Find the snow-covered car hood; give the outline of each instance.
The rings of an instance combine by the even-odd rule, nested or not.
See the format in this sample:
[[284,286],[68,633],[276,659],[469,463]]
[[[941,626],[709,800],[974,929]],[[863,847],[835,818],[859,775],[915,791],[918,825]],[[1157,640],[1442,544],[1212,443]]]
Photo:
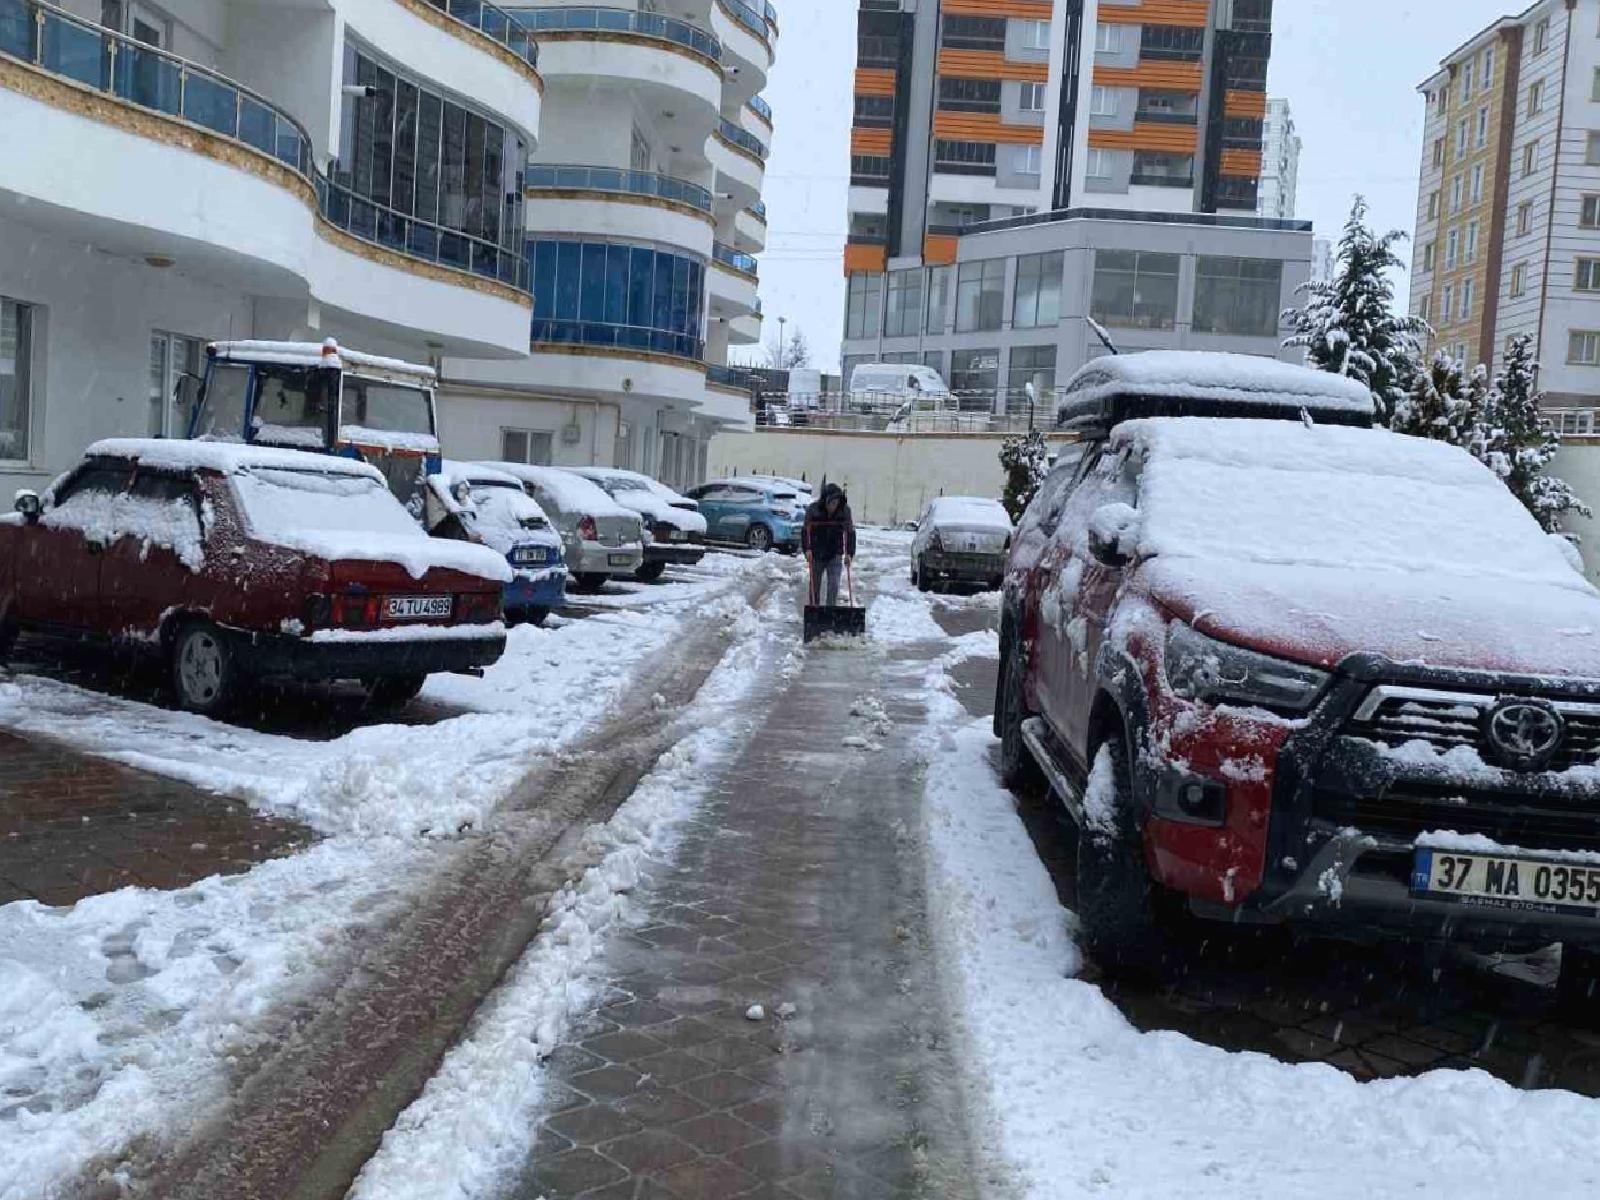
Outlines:
[[643,489],[621,489],[612,497],[618,504],[650,518],[651,522],[664,523],[693,534],[705,534],[708,528],[704,517],[699,513],[677,508],[664,498]]
[[1219,639],[1329,669],[1350,653],[1378,653],[1394,661],[1466,669],[1600,679],[1600,596],[1574,573],[1571,584],[1400,572],[1380,574],[1319,566],[1206,561],[1181,557],[1146,561],[1140,572],[1153,598],[1174,615]]

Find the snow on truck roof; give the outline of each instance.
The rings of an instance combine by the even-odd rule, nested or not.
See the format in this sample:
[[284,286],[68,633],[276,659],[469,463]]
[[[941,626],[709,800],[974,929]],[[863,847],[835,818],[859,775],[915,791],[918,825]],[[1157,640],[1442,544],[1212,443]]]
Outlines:
[[[1234,353],[1193,351],[1148,351],[1098,357],[1079,369],[1061,391],[1057,409],[1057,425],[1103,422],[1148,415],[1201,415],[1209,411],[1231,416],[1298,415],[1302,409],[1314,417],[1344,424],[1369,424],[1374,411],[1370,390],[1359,381],[1291,363]],[[1141,411],[1134,398],[1175,401],[1170,412]],[[1109,411],[1115,400],[1130,400],[1121,412]]]
[[392,376],[411,377],[420,386],[433,386],[437,373],[429,366],[362,352],[339,346],[333,338],[319,342],[304,342],[261,340],[220,341],[209,343],[208,352],[218,360],[266,363],[277,365],[322,366],[356,372],[370,371]]
[[376,468],[357,460],[308,451],[223,441],[182,439],[114,438],[93,442],[85,452],[87,457],[120,458],[135,460],[148,466],[177,470],[210,469],[225,474],[252,468],[313,471],[325,474],[358,476],[383,481],[384,477]]

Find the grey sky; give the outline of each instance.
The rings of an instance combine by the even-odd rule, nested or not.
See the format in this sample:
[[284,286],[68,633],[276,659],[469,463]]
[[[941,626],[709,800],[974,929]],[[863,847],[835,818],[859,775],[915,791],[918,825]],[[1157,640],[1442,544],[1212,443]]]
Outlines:
[[[1302,139],[1298,215],[1315,223],[1319,235],[1337,237],[1356,191],[1367,195],[1376,227],[1411,229],[1414,220],[1423,110],[1415,88],[1448,52],[1492,20],[1522,7],[1504,0],[1277,0],[1269,92],[1289,98]],[[854,54],[855,0],[815,0],[783,5],[779,56],[766,91],[775,113],[776,129],[767,177],[770,241],[761,259],[761,291],[770,338],[780,316],[806,333],[816,365],[836,370],[842,329],[843,282],[841,261],[846,222],[848,148]]]

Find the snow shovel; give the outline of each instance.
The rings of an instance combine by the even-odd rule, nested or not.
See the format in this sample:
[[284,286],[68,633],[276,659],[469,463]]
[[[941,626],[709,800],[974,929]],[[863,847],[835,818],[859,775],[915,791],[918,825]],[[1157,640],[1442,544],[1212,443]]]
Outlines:
[[848,605],[825,606],[815,602],[820,599],[821,574],[817,570],[812,572],[809,601],[804,610],[803,641],[809,643],[819,636],[832,635],[852,637],[864,636],[866,630],[865,621],[866,609],[855,604],[851,564],[847,558],[846,569]]

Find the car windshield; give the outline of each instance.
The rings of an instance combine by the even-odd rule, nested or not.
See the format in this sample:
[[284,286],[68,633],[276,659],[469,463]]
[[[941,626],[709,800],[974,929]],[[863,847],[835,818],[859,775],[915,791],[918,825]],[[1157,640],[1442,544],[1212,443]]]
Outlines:
[[[310,532],[361,535],[423,536],[417,523],[381,481],[366,475],[256,467],[237,472],[232,478],[251,528],[261,539],[270,541]],[[353,549],[360,550],[358,535],[349,543]]]
[[258,365],[255,372],[256,389],[250,424],[252,441],[268,444],[301,448],[322,449],[330,444],[334,399],[339,382],[338,373],[318,367],[275,365]]
[[344,377],[340,424],[374,431],[430,435],[434,433],[431,395],[426,389],[348,374]]

